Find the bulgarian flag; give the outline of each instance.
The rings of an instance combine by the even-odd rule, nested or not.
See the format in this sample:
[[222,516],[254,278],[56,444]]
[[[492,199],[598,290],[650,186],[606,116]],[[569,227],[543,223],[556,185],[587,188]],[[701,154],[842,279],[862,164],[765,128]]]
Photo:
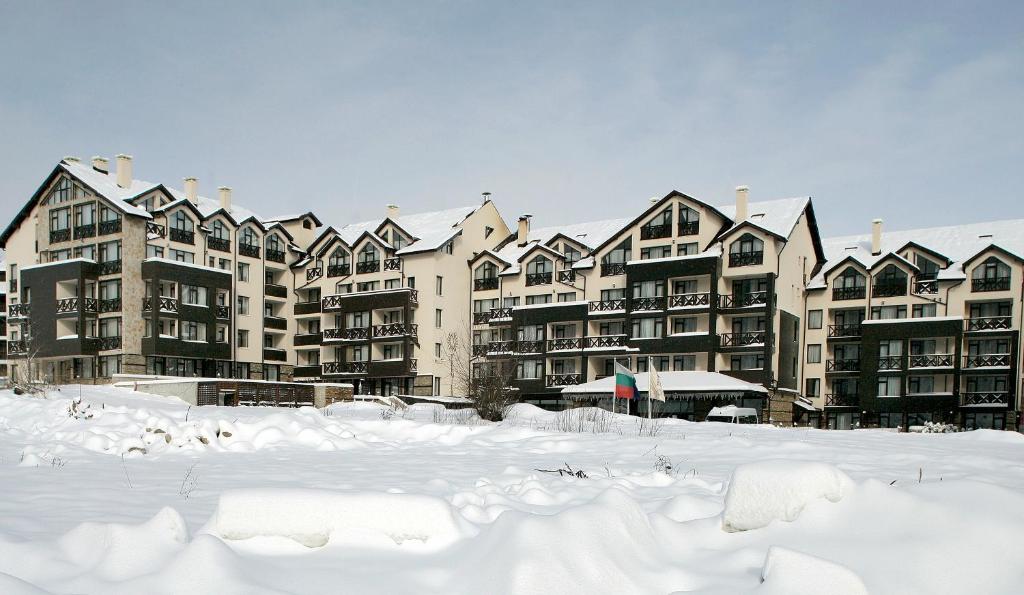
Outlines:
[[614,398],[633,399],[638,397],[637,383],[634,374],[627,368],[617,362],[614,364],[615,378],[615,383]]

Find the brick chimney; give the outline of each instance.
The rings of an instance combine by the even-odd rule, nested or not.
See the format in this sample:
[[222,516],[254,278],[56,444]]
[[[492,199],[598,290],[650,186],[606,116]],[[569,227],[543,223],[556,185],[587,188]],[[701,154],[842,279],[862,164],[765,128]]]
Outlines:
[[748,200],[749,188],[746,186],[738,186],[735,190],[736,196],[735,223],[738,223],[747,219],[748,215]]
[[116,170],[117,185],[122,188],[130,188],[133,179],[132,162],[131,155],[119,154],[116,157],[117,172]]
[[197,191],[198,182],[196,177],[188,177],[184,179],[184,189],[187,201],[198,207],[199,201]]
[[879,255],[881,252],[881,239],[883,220],[881,219],[874,219],[872,222],[872,232],[871,247],[872,255]]
[[218,188],[219,193],[219,197],[220,207],[226,211],[230,213],[231,209],[231,195],[232,191],[230,187],[222,186]]

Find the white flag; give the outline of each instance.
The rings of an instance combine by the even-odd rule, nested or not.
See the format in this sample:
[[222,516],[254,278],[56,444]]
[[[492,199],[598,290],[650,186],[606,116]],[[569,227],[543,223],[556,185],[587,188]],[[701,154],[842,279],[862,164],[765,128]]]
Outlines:
[[648,390],[650,399],[665,402],[665,395],[661,380],[656,369],[653,367],[649,367],[649,385]]

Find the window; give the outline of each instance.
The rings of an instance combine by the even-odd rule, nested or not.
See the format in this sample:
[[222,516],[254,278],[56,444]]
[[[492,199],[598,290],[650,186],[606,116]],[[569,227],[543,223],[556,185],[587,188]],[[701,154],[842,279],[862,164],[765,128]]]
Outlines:
[[551,260],[541,255],[536,255],[527,265],[527,275],[541,275],[550,274],[553,269],[553,264]]
[[369,312],[365,311],[360,311],[358,312],[352,312],[346,313],[345,318],[346,328],[365,328],[369,326],[369,321],[370,319]]
[[677,355],[673,357],[673,369],[676,371],[696,371],[696,355]]
[[208,297],[207,288],[203,286],[187,285],[182,285],[182,300],[184,304],[196,306],[208,306]]
[[677,255],[681,256],[688,255],[695,255],[699,253],[699,245],[695,242],[690,243],[681,243],[677,245]]
[[275,234],[272,234],[266,238],[266,247],[268,251],[272,251],[283,252],[284,246],[282,241],[279,236]]
[[380,282],[378,281],[372,281],[368,282],[357,282],[356,287],[357,292],[366,292],[375,291],[379,290]]
[[972,270],[972,279],[994,279],[1010,277],[1010,267],[996,257],[990,257]]
[[433,377],[433,395],[437,396],[441,396],[441,379],[438,377]]
[[182,329],[182,339],[190,341],[194,341],[205,342],[207,326],[205,323],[201,323],[194,321],[184,321],[181,323]]
[[387,343],[382,346],[382,360],[395,360],[403,358],[402,349],[402,343]]
[[442,347],[441,343],[435,343],[435,357],[437,358],[441,358],[442,356]]
[[436,296],[443,296],[443,276],[436,276]]
[[95,223],[95,203],[89,203],[87,204],[79,205],[75,207],[75,225],[76,227],[88,225]]
[[401,288],[401,278],[395,278],[393,279],[388,279],[384,281],[384,289],[397,289]]
[[526,304],[529,305],[542,304],[546,304],[551,303],[552,294],[542,294],[540,295],[536,295],[526,296]]
[[561,292],[557,294],[557,302],[572,302],[576,300],[577,294],[576,292]]
[[517,296],[510,297],[505,297],[502,301],[503,307],[508,308],[512,308],[516,307],[520,305],[520,298]]
[[379,261],[379,252],[375,245],[368,241],[359,252],[357,256],[357,263],[374,263]]
[[807,363],[812,364],[821,363],[821,344],[807,344]]
[[249,281],[250,275],[250,265],[246,263],[239,262],[237,266],[238,272],[238,281],[243,282]]
[[632,285],[632,296],[634,299],[639,298],[644,298],[663,297],[665,294],[665,280],[653,280],[651,281],[634,282]]
[[908,394],[916,394],[931,393],[935,392],[934,376],[910,376],[908,379],[908,385],[907,390]]
[[214,221],[211,227],[211,233],[212,237],[222,240],[228,240],[230,236],[230,232],[226,225],[219,219]]
[[435,328],[442,328],[442,309],[435,309]]
[[624,264],[631,259],[631,252],[632,238],[627,238],[602,257],[602,276],[617,274],[621,274],[625,272]]
[[230,271],[231,267],[231,261],[227,259],[218,259],[218,268],[226,271]]
[[498,307],[498,298],[493,299],[479,300],[473,300],[473,312],[476,313],[490,312],[490,310]]
[[937,314],[937,305],[933,303],[928,304],[914,304],[912,307],[912,318],[924,318],[935,317]]
[[693,333],[697,332],[697,324],[698,320],[697,317],[678,317],[673,319],[672,326],[672,330],[673,334],[680,334]]
[[808,329],[821,329],[823,322],[823,314],[822,310],[809,310],[808,313],[808,319],[807,321]]
[[350,266],[350,254],[343,248],[339,246],[335,248],[329,257],[328,262],[328,266],[332,269],[341,273],[346,268]]
[[600,301],[609,301],[621,299],[625,298],[625,288],[618,288],[616,289],[609,289],[601,290],[600,297]]
[[335,287],[336,294],[347,294],[352,293],[353,287],[352,283],[338,283]]
[[900,305],[898,306],[873,306],[871,309],[871,320],[904,319],[907,317],[907,310],[905,305]]
[[113,280],[103,281],[99,283],[98,287],[99,291],[99,299],[106,300],[117,299],[121,297],[121,282],[118,278]]
[[100,262],[113,262],[121,259],[121,242],[117,240],[115,241],[105,242],[98,245]]
[[171,228],[186,231],[192,231],[194,228],[194,222],[185,214],[183,210],[179,210],[171,217]]
[[[54,186],[47,200],[48,204],[57,204],[70,201],[72,198],[73,185],[69,179],[62,176]],[[73,189],[78,193],[77,187]]]
[[563,243],[563,247],[562,252],[566,268],[570,268],[582,258],[581,252],[571,245],[567,243]]
[[733,355],[730,359],[730,370],[762,370],[764,367],[764,358],[763,354],[745,354],[743,355]]
[[881,397],[894,396],[901,396],[901,378],[897,376],[889,376],[883,375],[878,377],[877,386],[877,396]]
[[251,227],[247,227],[242,230],[240,237],[239,243],[246,247],[258,249],[260,245],[259,238],[256,232]]
[[764,244],[762,240],[748,233],[741,236],[741,237],[730,244],[730,266],[739,266],[761,264],[763,261]]
[[543,360],[521,360],[517,365],[517,371],[516,376],[520,379],[538,379],[543,377]]
[[50,232],[66,230],[70,228],[71,222],[71,208],[61,208],[59,209],[54,209],[50,211]]
[[491,262],[484,262],[474,270],[474,280],[491,279],[495,279],[497,276],[497,266]]
[[920,269],[919,278],[928,280],[936,278],[940,268],[938,264],[920,254],[915,254],[914,263]]
[[180,262],[189,263],[194,263],[194,254],[191,252],[170,248],[169,253],[170,259]]
[[413,289],[416,287],[415,281],[415,277],[409,276],[411,277],[407,277],[407,287]]
[[249,315],[249,305],[250,301],[248,296],[237,296],[237,310],[239,315]]
[[96,249],[94,245],[84,245],[75,247],[74,252],[75,258],[82,258],[91,260],[95,260],[95,255]]
[[640,318],[638,319],[633,319],[631,324],[632,328],[632,337],[640,339],[654,338],[661,337],[664,331],[664,320],[660,318]]
[[806,383],[805,396],[811,398],[820,397],[820,378],[807,378]]
[[643,260],[672,257],[671,251],[672,252],[671,246],[657,246],[653,247],[641,248],[641,259]]
[[652,239],[672,236],[672,213],[673,209],[670,205],[641,227],[641,239]]
[[489,237],[494,231],[494,228],[489,226],[485,226],[484,233],[484,235],[485,239]]

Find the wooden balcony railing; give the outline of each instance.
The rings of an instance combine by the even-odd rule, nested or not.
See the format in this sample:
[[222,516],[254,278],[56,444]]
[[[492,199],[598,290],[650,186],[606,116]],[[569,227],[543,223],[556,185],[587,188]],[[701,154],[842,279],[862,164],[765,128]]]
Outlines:
[[963,368],[968,369],[988,368],[997,367],[1009,367],[1011,360],[1009,354],[980,354],[976,355],[969,355],[964,357]]
[[545,344],[543,340],[519,340],[515,342],[514,351],[518,354],[532,354],[543,353]]
[[372,336],[376,338],[413,336],[417,336],[418,328],[418,324],[394,323],[388,323],[390,324],[376,325],[372,326]]
[[600,312],[608,312],[625,311],[625,298],[618,298],[616,299],[602,300],[589,302],[589,310],[591,313]]
[[572,269],[564,269],[558,271],[557,279],[559,283],[570,284],[575,282],[576,278],[576,271]]
[[720,308],[740,308],[766,305],[768,295],[766,291],[754,291],[740,294],[726,295],[720,295]]
[[490,318],[489,322],[492,322],[510,320],[512,317],[512,307],[503,307],[501,308],[495,308],[490,311]]
[[323,330],[323,339],[326,341],[336,340],[341,341],[357,341],[368,340],[371,330],[367,327],[354,327],[352,328],[332,328]]
[[288,294],[288,290],[286,286],[272,283],[266,283],[264,290],[265,295],[268,296],[282,299],[286,299]]
[[626,335],[600,335],[587,337],[584,340],[585,349],[598,349],[621,348],[626,347]]
[[1009,405],[1010,395],[1009,391],[980,391],[976,392],[966,392],[962,393],[962,401],[963,405]]
[[230,306],[224,305],[214,305],[215,318],[220,319],[229,319],[231,316],[231,310]]
[[859,406],[859,395],[855,394],[840,393],[836,394],[826,394],[825,406],[844,407],[855,407]]
[[264,327],[268,329],[277,330],[287,330],[287,319],[281,317],[264,315]]
[[155,235],[161,237],[166,237],[166,226],[152,222],[146,222],[146,230],[147,234]]
[[402,271],[402,258],[386,258],[383,262],[383,271]]
[[322,364],[322,370],[324,375],[355,374],[367,374],[369,361],[354,361],[352,362],[326,362]]
[[735,333],[724,333],[719,335],[720,339],[720,345],[723,347],[738,347],[764,345],[766,338],[766,331],[761,330],[751,331]]
[[636,312],[649,311],[660,311],[665,309],[666,299],[664,296],[657,296],[655,297],[647,297],[633,298],[631,302],[631,310]]
[[8,306],[8,314],[9,318],[25,318],[30,316],[31,312],[31,303],[21,303],[19,304],[12,304]]
[[676,294],[668,297],[668,308],[695,308],[706,307],[710,305],[710,295],[707,291],[702,293],[694,293]]
[[583,347],[583,339],[580,337],[575,337],[571,338],[561,338],[549,339],[547,342],[547,351],[580,351]]
[[601,277],[626,274],[626,267],[625,263],[601,263]]
[[322,267],[316,267],[314,268],[310,268],[306,270],[306,281],[309,282],[318,279],[322,277],[324,271]]
[[562,374],[550,374],[545,376],[545,386],[550,387],[561,387],[577,385],[581,384],[582,380],[582,375],[578,373],[564,373]]
[[84,312],[93,313],[98,313],[98,301],[94,298],[89,298],[71,297],[57,300],[56,305],[56,314]]
[[954,359],[954,354],[923,354],[919,355],[909,355],[908,368],[942,368],[953,367]]
[[860,371],[860,359],[848,358],[843,359],[832,359],[826,360],[826,372],[856,372]]
[[992,316],[990,317],[976,317],[965,320],[965,330],[970,331],[1007,330],[1011,328],[1013,319],[1009,316]]
[[877,370],[898,370],[902,369],[903,363],[903,356],[895,356],[892,355],[888,356],[879,356]]
[[[160,312],[177,313],[179,310],[179,300],[175,298],[161,296],[156,299]],[[150,297],[143,298],[143,311],[152,311],[154,298]]]
[[263,359],[266,361],[287,361],[287,352],[283,349],[264,347],[263,352]]
[[915,278],[913,284],[913,290],[914,294],[922,295],[937,294],[938,292],[938,282],[933,278]]
[[862,335],[862,331],[861,324],[858,323],[854,324],[839,324],[829,325],[828,330],[828,338],[859,337]]

